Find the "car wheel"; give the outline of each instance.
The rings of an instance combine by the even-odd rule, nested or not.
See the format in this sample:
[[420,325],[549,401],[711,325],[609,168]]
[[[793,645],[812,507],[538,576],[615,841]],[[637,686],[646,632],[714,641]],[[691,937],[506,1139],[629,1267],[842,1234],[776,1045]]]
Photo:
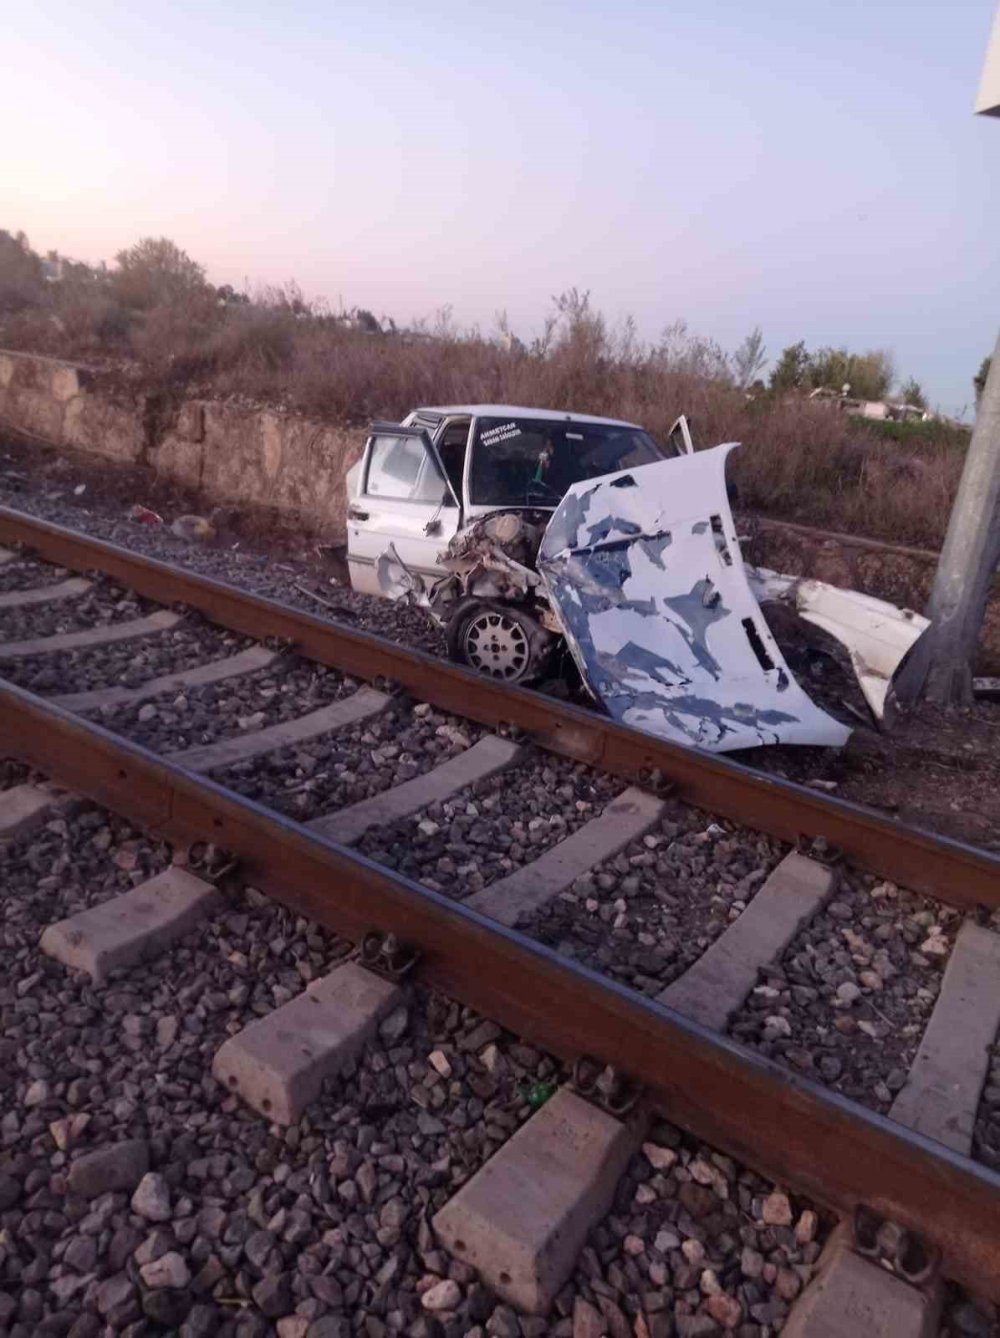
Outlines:
[[538,677],[548,661],[554,638],[527,613],[510,605],[472,601],[457,609],[447,628],[448,650],[452,658],[486,675],[508,682],[528,682]]

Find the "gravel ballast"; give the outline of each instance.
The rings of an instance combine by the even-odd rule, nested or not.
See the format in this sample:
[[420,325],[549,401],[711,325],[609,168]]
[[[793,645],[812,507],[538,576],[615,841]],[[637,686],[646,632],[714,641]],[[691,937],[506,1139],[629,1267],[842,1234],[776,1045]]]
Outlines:
[[26,764],[17,762],[12,759],[0,760],[0,791],[25,783],[29,779],[30,769]]
[[214,776],[220,783],[303,822],[329,814],[417,777],[464,751],[486,733],[481,727],[402,696],[383,715],[317,740],[285,748],[252,761],[230,767]]
[[513,1133],[564,1074],[554,1061],[463,1007],[419,988],[389,1017],[350,1075],[329,1085],[301,1122],[283,1130],[254,1116],[209,1076],[211,1059],[223,1039],[291,997],[342,959],[348,945],[251,890],[227,894],[226,906],[168,954],[114,977],[101,989],[38,954],[38,936],[51,919],[125,889],[165,864],[171,853],[95,808],[19,842],[3,905],[0,1004],[4,1064],[0,1093],[0,1191],[5,1236],[0,1272],[0,1327],[14,1338],[46,1334],[267,1335],[513,1335],[615,1333],[641,1316],[649,1335],[708,1334],[738,1319],[747,1338],[773,1332],[818,1255],[824,1225],[809,1208],[667,1125],[656,1126],[620,1184],[612,1213],[592,1232],[575,1274],[546,1319],[519,1316],[496,1299],[469,1268],[440,1251],[428,1223],[434,1212]]
[[980,1098],[975,1129],[973,1149],[974,1156],[996,1171],[1000,1171],[1000,1046],[994,1045],[991,1055],[988,1077]]
[[166,753],[202,745],[297,718],[353,693],[361,685],[337,671],[290,654],[263,670],[230,678],[215,684],[186,688],[137,704],[102,711],[101,723],[154,751]]
[[[5,446],[0,440],[0,501],[27,513],[78,530],[149,557],[198,572],[303,609],[321,618],[345,623],[407,645],[443,655],[445,651],[444,633],[423,611],[384,599],[357,594],[338,580],[332,581],[317,553],[318,542],[296,544],[302,555],[279,557],[250,549],[230,535],[225,512],[215,520],[224,537],[208,545],[172,534],[168,525],[178,512],[167,512],[164,525],[145,525],[127,518],[128,507],[113,497],[104,503],[93,488],[78,498],[71,489],[31,486],[31,480],[17,468],[4,465],[4,456],[26,448]],[[309,595],[308,590],[315,590],[326,604]],[[75,470],[66,462],[67,473]]]
[[44,927],[139,884],[170,866],[170,850],[165,844],[145,836],[124,819],[89,805],[79,813],[54,818],[29,836],[11,841],[3,848],[4,894],[0,904],[4,937],[4,953],[7,957],[12,942],[20,943],[22,934],[29,937],[35,925]]
[[961,916],[958,912],[848,868],[828,905],[801,930],[780,961],[762,969],[760,982],[730,1025],[731,1036],[884,1114],[903,1085],[940,988],[941,978]]
[[17,642],[106,626],[147,616],[162,607],[110,583],[98,582],[91,590],[78,597],[35,605],[0,609],[0,641]]
[[224,659],[254,644],[252,640],[203,621],[196,613],[190,612],[178,626],[132,640],[67,652],[40,655],[0,662],[0,675],[40,695],[52,695],[112,687],[137,687],[151,679],[189,669],[214,660]]
[[778,842],[674,801],[670,801],[656,828],[575,883],[519,927],[560,952],[649,996],[656,995],[688,968],[739,915],[785,852]]
[[819,1257],[826,1227],[814,1210],[665,1123],[658,1123],[620,1181],[611,1214],[591,1233],[570,1286],[557,1298],[555,1310],[566,1318],[547,1332],[561,1335],[649,1333],[650,1338],[705,1338],[734,1331],[747,1337],[778,1332]]
[[[158,1332],[305,1335],[396,1332],[455,1335],[629,1332],[715,1334],[731,1321],[743,1338],[776,1331],[796,1285],[779,1270],[808,1272],[809,1250],[795,1254],[763,1219],[768,1186],[736,1167],[732,1176],[710,1154],[665,1125],[656,1130],[657,1161],[636,1157],[610,1215],[593,1234],[575,1275],[548,1321],[527,1320],[495,1302],[462,1266],[439,1256],[424,1220],[452,1189],[426,1182],[395,1243],[382,1237],[382,1178],[368,1203],[366,1160],[383,1176],[382,1129],[410,1100],[400,1070],[412,1087],[442,1077],[430,1056],[437,1046],[452,1068],[445,1099],[450,1102],[453,1081],[476,1093],[471,1077],[497,1072],[491,1045],[517,1079],[510,1101],[515,1121],[525,1116],[528,1084],[558,1074],[552,1062],[534,1054],[534,1069],[515,1040],[502,1033],[458,1065],[459,1037],[481,1020],[458,1009],[454,1028],[437,1023],[456,1006],[421,994],[409,1011],[407,1033],[382,1037],[361,1062],[356,1076],[329,1090],[320,1104],[328,1115],[311,1116],[286,1134],[263,1128],[237,1109],[224,1109],[192,1035],[205,1034],[204,1053],[217,1043],[217,1012],[225,1030],[272,1007],[274,998],[339,959],[343,944],[247,893],[213,921],[206,943],[188,944],[178,976],[158,964],[115,981],[107,1018],[102,997],[39,956],[33,947],[45,922],[141,881],[169,861],[169,851],[103,814],[81,843],[72,834],[91,812],[65,824],[69,840],[56,823],[15,849],[17,884],[2,905],[3,967],[0,977],[0,1212],[11,1243],[0,1259],[0,1332],[96,1335],[106,1328],[135,1335]],[[870,880],[860,889],[842,888],[833,901],[847,901],[857,918],[822,917],[822,935],[813,942],[804,930],[740,1015],[749,1043],[881,1110],[916,1048],[939,985],[940,965],[957,921],[933,907],[931,921],[918,919],[931,905],[894,889],[879,893]],[[702,950],[758,888],[764,854],[736,886],[686,856],[689,838],[705,830],[682,829],[655,847],[640,841],[600,870],[614,885],[571,888],[598,934],[572,935],[581,907],[560,922],[555,904],[549,942],[649,993],[667,983]],[[12,504],[327,616],[328,612],[295,588],[301,580],[322,590],[345,620],[410,645],[441,651],[441,636],[421,612],[329,587],[316,561],[284,562],[226,547],[208,548],[81,506],[78,498],[28,493],[28,487],[7,498]],[[261,759],[234,780],[254,785],[254,772],[268,772],[261,787],[291,801],[284,811],[305,817],[354,800],[351,781],[335,768],[329,783],[319,768],[335,753],[334,738],[307,745],[321,755],[299,764],[302,745],[272,759]],[[132,1186],[83,1202],[70,1183],[70,1169],[90,1151],[117,1148],[120,1140],[143,1144],[151,1177],[134,1207]],[[635,856],[667,857],[679,843],[685,867],[669,871],[685,888],[702,886],[709,912],[695,892],[673,926],[666,901],[645,905],[653,883],[674,896]],[[976,1155],[997,1167],[1000,1060],[995,1058],[977,1123]],[[378,788],[408,762],[389,755],[394,739],[380,732],[373,735],[379,761],[359,772],[358,784]],[[966,1303],[955,1302],[945,1332],[994,1333]],[[472,864],[470,878],[482,877],[484,856],[459,825],[449,857]],[[694,1215],[698,1188],[709,1188],[723,1205],[721,1223]],[[217,1003],[233,989],[229,965],[242,969],[250,1006]],[[420,1300],[448,1281],[456,1308],[435,1312]],[[333,1173],[337,1135],[358,1157],[342,1179]],[[333,1204],[354,1198],[354,1212],[335,1218],[314,1186],[326,1179]],[[865,907],[865,896],[875,901],[898,899],[891,927]],[[199,1290],[206,1245],[226,1272]],[[74,672],[57,692],[109,685],[104,675],[87,682]],[[306,1201],[310,1231],[303,1237],[287,1221]],[[114,648],[128,662],[160,636]],[[602,963],[604,941],[621,934],[623,950]],[[386,1141],[405,1150],[414,1135],[390,1129]],[[377,1275],[392,1255],[392,1280],[383,1297]],[[23,769],[0,766],[0,785],[24,777]],[[331,1298],[319,1295],[311,1277],[332,1277]],[[706,846],[738,835],[723,822]],[[791,1203],[788,1213],[796,1247],[800,1207]],[[755,1242],[734,1255],[729,1238],[738,1225],[739,1240]],[[245,1231],[271,1234],[251,1252]],[[881,990],[860,977],[871,966],[882,978]],[[97,1118],[79,1128],[93,1092]],[[35,905],[24,920],[10,903],[15,899]],[[208,1175],[199,1178],[204,1158],[223,1158]],[[846,924],[864,943],[836,940]],[[888,1071],[878,1052],[884,1045],[898,1067]],[[740,1216],[727,1223],[725,1204],[736,1200]],[[433,855],[413,853],[414,863],[430,869]],[[898,976],[883,975],[883,947]],[[639,869],[640,891],[621,889]],[[683,1266],[707,1260],[695,1279]],[[442,881],[449,892],[456,880],[444,865]],[[659,944],[665,948],[658,959],[639,957]],[[221,1207],[227,1225],[210,1235]],[[414,1039],[413,1058],[394,1059]],[[728,1178],[725,1198],[712,1165]],[[13,678],[19,662],[7,662],[0,670]],[[135,682],[173,669],[158,665]],[[899,981],[906,972],[916,981],[912,992]],[[350,748],[367,744],[360,726]],[[408,1161],[403,1195],[413,1192]],[[227,1239],[230,1215],[236,1218],[236,1235]],[[247,1169],[255,1176],[251,1188],[242,1189]],[[836,991],[860,983],[860,995]],[[693,938],[669,949],[690,928]],[[89,651],[59,660],[91,659]],[[352,1102],[366,1101],[355,1120]],[[448,813],[473,822],[480,815]],[[479,1163],[473,1154],[463,1176]],[[879,1015],[889,1028],[879,1036]]]
[[0,593],[30,590],[56,584],[76,574],[62,567],[25,557],[19,557],[7,563],[0,565]]
[[571,761],[546,754],[538,754],[443,801],[431,805],[409,819],[368,831],[359,841],[356,849],[374,860],[449,896],[461,900],[536,858],[591,819],[625,787],[619,780]]

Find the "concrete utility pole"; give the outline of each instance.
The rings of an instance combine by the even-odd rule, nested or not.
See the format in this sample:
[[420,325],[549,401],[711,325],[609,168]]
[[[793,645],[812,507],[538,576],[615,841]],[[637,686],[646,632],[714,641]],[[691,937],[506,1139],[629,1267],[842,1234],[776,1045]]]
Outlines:
[[926,614],[933,623],[914,650],[913,658],[901,675],[896,694],[903,700],[921,695],[938,704],[968,705],[972,700],[972,665],[995,570],[1000,559],[1000,342],[998,338],[984,390],[981,395],[973,431]]
[[[968,705],[972,700],[972,667],[994,573],[1000,560],[1000,342],[998,338],[985,387],[980,397],[973,431],[927,611],[933,624],[915,648],[897,683],[897,695],[903,703],[921,696],[940,704]],[[976,103],[978,114],[1000,115],[1000,11],[998,7]]]

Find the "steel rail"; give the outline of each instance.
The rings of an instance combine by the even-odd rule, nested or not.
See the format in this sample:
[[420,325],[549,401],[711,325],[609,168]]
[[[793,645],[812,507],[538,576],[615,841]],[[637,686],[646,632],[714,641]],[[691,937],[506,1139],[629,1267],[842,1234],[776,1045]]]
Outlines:
[[643,1082],[653,1105],[680,1125],[793,1189],[845,1214],[861,1204],[905,1226],[939,1249],[946,1273],[983,1294],[1000,1297],[1000,1252],[997,1247],[1000,1176],[763,1058],[511,930],[310,832],[303,827],[12,685],[0,683],[0,746],[4,752],[45,771],[51,778],[176,843],[210,840],[239,857],[241,879],[355,942],[371,927],[392,932],[421,953],[416,976],[566,1060],[575,1059],[582,1049]]
[[675,785],[680,798],[786,841],[819,838],[879,875],[963,909],[1000,908],[1000,857],[914,826],[906,825],[866,808],[757,771],[730,760],[683,747],[619,725],[594,712],[553,700],[539,693],[498,682],[434,656],[408,648],[198,574],[172,566],[8,508],[0,507],[0,542],[26,544],[44,558],[75,570],[99,570],[150,599],[166,604],[183,603],[231,629],[259,639],[278,637],[291,643],[304,655],[363,679],[388,678],[430,704],[494,728],[503,724],[515,726],[543,747],[634,781],[658,772]]

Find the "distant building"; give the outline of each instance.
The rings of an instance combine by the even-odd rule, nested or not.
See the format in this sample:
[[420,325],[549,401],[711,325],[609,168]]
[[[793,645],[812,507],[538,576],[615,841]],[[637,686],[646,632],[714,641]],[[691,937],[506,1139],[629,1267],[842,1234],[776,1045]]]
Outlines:
[[41,262],[42,274],[44,279],[51,282],[58,281],[64,277],[67,264],[65,257],[57,256],[43,258]]
[[821,387],[810,392],[808,398],[815,401],[834,402],[843,412],[877,421],[902,421],[917,420],[922,421],[939,420],[944,421],[941,416],[918,406],[889,400],[870,401],[853,398],[847,394],[825,387]]

